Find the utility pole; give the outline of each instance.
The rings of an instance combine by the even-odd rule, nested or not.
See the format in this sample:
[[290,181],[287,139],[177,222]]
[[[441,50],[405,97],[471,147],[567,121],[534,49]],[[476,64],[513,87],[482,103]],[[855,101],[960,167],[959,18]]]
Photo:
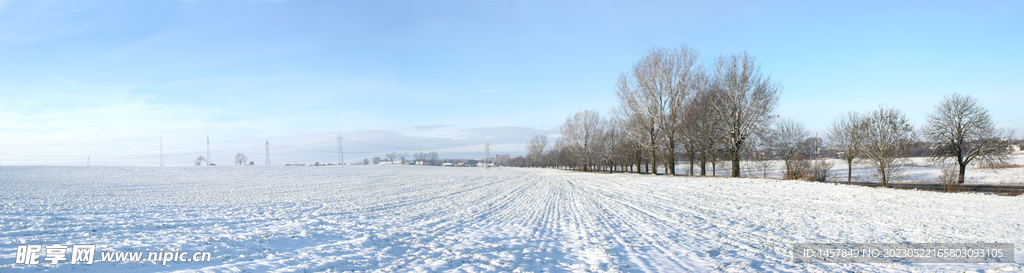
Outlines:
[[268,138],[264,146],[266,147],[266,154],[265,165],[270,165],[270,161],[269,146],[269,140]]
[[160,160],[160,166],[163,167],[164,165],[164,157],[162,141],[162,136],[160,139],[160,153],[161,151]]
[[815,139],[813,144],[814,147],[812,153],[812,159],[816,160],[816,158],[818,151],[818,143],[820,140],[817,136],[817,132],[815,132]]
[[211,161],[210,151],[209,134],[207,137],[207,156],[206,160],[207,162],[207,166],[209,166]]
[[489,169],[488,161],[489,157],[489,142],[485,143],[485,157],[483,161],[485,168],[485,169]]
[[339,133],[338,139],[337,137],[339,147],[338,158],[338,165],[342,165],[343,163],[343,143],[342,145],[343,138],[341,133]]

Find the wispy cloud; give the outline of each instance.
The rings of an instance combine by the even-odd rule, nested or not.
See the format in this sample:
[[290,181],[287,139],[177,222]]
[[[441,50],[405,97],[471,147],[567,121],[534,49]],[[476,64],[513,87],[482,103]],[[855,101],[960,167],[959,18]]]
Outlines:
[[878,59],[872,63],[877,63],[885,61],[895,56],[895,54],[890,54],[888,55],[887,55]]
[[428,125],[423,125],[413,126],[413,129],[418,131],[425,130],[430,130],[447,127],[451,127],[452,125],[432,124]]
[[475,92],[475,93],[479,94],[480,93],[485,93],[499,91],[504,90],[508,90],[512,88],[497,88],[495,89],[491,89],[479,91]]

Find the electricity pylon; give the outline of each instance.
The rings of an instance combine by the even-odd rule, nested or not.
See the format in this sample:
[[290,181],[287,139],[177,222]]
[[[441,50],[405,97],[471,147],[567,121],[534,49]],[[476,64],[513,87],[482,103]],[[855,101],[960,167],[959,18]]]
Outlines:
[[265,165],[270,165],[270,161],[269,146],[269,140],[268,138],[264,146],[266,147],[266,154]]
[[488,161],[489,157],[489,143],[488,141],[485,145],[485,156],[483,164],[484,162],[485,169],[489,169]]

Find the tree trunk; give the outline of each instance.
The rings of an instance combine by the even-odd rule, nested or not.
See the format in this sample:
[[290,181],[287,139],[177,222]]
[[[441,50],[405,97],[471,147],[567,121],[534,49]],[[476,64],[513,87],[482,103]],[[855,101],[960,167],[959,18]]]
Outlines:
[[706,162],[707,164],[706,156],[702,155],[701,158],[701,167],[700,165],[701,170],[700,172],[700,176],[706,176]]
[[690,166],[689,171],[689,176],[693,176],[694,172],[694,156],[691,154],[689,157],[689,158],[688,162]]
[[959,164],[959,167],[958,184],[963,184],[965,179],[965,174],[966,164]]
[[712,162],[712,176],[717,176],[717,160],[713,159],[712,158],[711,164]]
[[740,177],[740,160],[738,151],[733,155],[732,160],[732,177]]
[[847,160],[848,164],[848,182],[851,182],[852,180],[852,160],[853,160],[852,158]]
[[[648,165],[648,170],[649,174],[655,175],[657,174],[656,165],[657,164],[656,157],[657,159],[656,152],[657,154],[656,149],[652,148],[650,152],[651,157],[650,161]],[[649,168],[653,166],[653,171]]]
[[[669,143],[669,151],[668,158],[666,166],[667,170],[666,170],[668,175],[673,176],[675,175],[675,147],[674,143]],[[673,142],[675,141],[671,141],[669,142]]]
[[884,168],[881,168],[880,171],[881,176],[882,184],[883,187],[887,187],[887,178],[885,174]]
[[636,167],[635,172],[639,174],[641,169],[642,161],[638,153],[637,156]]

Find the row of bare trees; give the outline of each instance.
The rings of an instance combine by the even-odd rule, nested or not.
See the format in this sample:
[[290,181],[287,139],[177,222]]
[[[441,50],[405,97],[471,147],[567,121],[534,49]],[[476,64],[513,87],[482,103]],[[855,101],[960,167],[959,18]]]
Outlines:
[[561,129],[562,136],[545,155],[544,151],[547,141],[543,136],[536,136],[528,145],[528,163],[533,166],[558,166],[585,170],[622,170],[657,174],[659,166],[668,174],[674,175],[678,158],[687,158],[690,163],[690,174],[694,173],[694,162],[700,161],[701,174],[705,174],[707,161],[713,163],[723,156],[731,160],[732,176],[740,177],[740,160],[749,147],[749,143],[770,124],[775,117],[772,113],[778,103],[781,86],[762,74],[754,57],[746,53],[718,57],[709,70],[700,63],[696,49],[683,45],[677,48],[654,48],[628,71],[619,77],[616,92],[619,104],[610,118],[603,120],[596,111],[587,110],[571,115]]
[[583,171],[623,171],[659,174],[659,166],[665,174],[676,175],[676,161],[689,162],[689,175],[695,175],[695,164],[704,176],[710,162],[713,171],[720,159],[728,160],[733,178],[741,176],[741,162],[748,159],[766,177],[773,159],[785,162],[784,176],[791,179],[802,178],[824,181],[832,164],[824,160],[804,161],[817,158],[820,149],[827,145],[848,165],[847,180],[851,180],[854,163],[861,160],[872,163],[882,184],[888,184],[898,172],[904,158],[916,151],[929,150],[936,160],[953,160],[960,166],[959,180],[962,184],[965,167],[974,160],[986,162],[1006,162],[1008,141],[1013,132],[996,129],[987,112],[974,98],[953,94],[940,103],[924,127],[917,131],[901,110],[885,107],[864,113],[848,112],[828,126],[827,141],[810,135],[796,119],[779,119],[774,113],[782,87],[763,74],[754,57],[746,53],[719,56],[709,70],[699,63],[697,51],[685,45],[673,49],[655,48],[619,77],[616,94],[620,105],[605,119],[597,111],[587,110],[570,115],[560,128],[561,138],[550,143],[544,135],[535,136],[527,146],[526,165],[575,169]]
[[1009,148],[1014,132],[1006,129],[997,129],[987,110],[977,102],[975,98],[954,93],[945,97],[927,117],[927,123],[919,130],[915,130],[901,110],[883,107],[865,114],[851,111],[835,120],[829,127],[828,134],[833,146],[841,152],[841,157],[848,165],[847,180],[850,181],[855,160],[862,159],[868,160],[875,169],[880,180],[884,186],[898,173],[903,165],[901,161],[905,158],[922,136],[929,147],[933,161],[939,162],[954,162],[958,170],[956,182],[963,183],[967,165],[976,162],[986,165],[995,165],[1006,164],[1010,153]]
[[[407,152],[402,152],[392,151],[385,154],[383,159],[374,156],[372,163],[376,165],[385,160],[394,165],[396,160],[400,163],[405,163],[407,159],[411,156],[413,160],[419,162],[424,165],[439,165],[442,163],[437,152],[417,152],[411,155]],[[364,162],[365,164],[369,162]]]

